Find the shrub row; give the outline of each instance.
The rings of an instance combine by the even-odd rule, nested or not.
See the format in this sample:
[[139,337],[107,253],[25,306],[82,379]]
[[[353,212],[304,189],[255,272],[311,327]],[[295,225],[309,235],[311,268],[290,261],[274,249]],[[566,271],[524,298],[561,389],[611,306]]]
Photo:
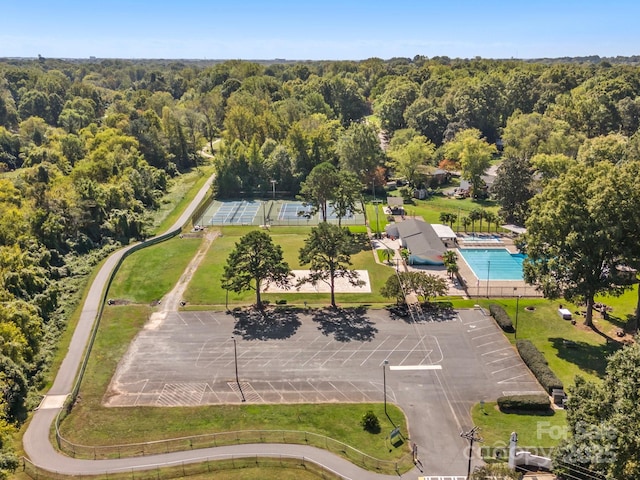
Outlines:
[[498,398],[497,403],[501,411],[506,412],[547,412],[551,407],[551,403],[549,397],[542,393],[538,394],[503,396]]
[[515,331],[510,317],[507,313],[502,306],[495,304],[490,304],[489,309],[490,313],[502,330],[509,333],[513,333]]
[[555,389],[563,389],[563,384],[549,367],[547,362],[542,353],[528,340],[517,340],[516,346],[521,357],[524,362],[529,368],[539,382],[549,394]]

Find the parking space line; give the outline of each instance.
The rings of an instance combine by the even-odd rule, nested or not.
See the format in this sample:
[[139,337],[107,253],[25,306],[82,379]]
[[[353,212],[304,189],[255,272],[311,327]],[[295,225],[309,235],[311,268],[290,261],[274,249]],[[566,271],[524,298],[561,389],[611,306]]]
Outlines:
[[511,383],[511,381],[524,376],[528,376],[528,373],[524,373],[504,380],[499,381],[498,384],[507,383]]
[[326,401],[327,401],[327,397],[325,396],[323,392],[316,388],[314,384],[312,382],[308,381],[307,380],[307,384],[308,384]]
[[332,359],[335,355],[343,350],[347,345],[345,342],[338,350],[336,350],[320,365],[324,367],[324,365]]
[[405,356],[399,363],[402,364],[416,349],[420,344],[420,346],[424,346],[422,343],[427,335],[423,335],[415,344],[414,346]]
[[[375,354],[390,337],[391,336],[387,336],[375,349],[373,349],[371,353],[361,362],[360,366],[362,366],[368,361],[371,356]],[[379,364],[382,365],[382,364],[383,363]]]
[[496,343],[502,343],[502,339],[496,339],[498,340],[491,341],[483,344],[477,345],[476,344],[476,348],[482,348],[482,347]]
[[[486,336],[498,334],[501,332],[491,331],[493,332],[489,333],[477,336],[478,337],[471,337],[474,339],[481,338],[484,336]],[[490,324],[489,326],[478,329],[467,330],[467,333],[474,333],[484,329],[492,327],[491,326]]]
[[[405,335],[402,340],[400,340],[396,346],[390,351],[386,357],[386,358],[388,361],[391,356],[406,339],[408,336],[409,335]],[[382,365],[382,363],[379,364]]]
[[506,350],[512,350],[512,347],[508,346],[510,347],[505,347],[487,352],[480,354],[483,356],[492,354],[498,352]]
[[334,382],[328,382],[334,389],[337,392],[345,398],[345,399],[350,400],[349,397],[342,392],[342,389],[337,388],[333,383]]
[[486,362],[486,365],[490,365],[494,363],[500,362],[506,360],[510,360],[513,358],[506,356],[489,362]]
[[496,374],[503,371],[514,368],[515,367],[520,367],[520,365],[519,364],[515,364],[492,372],[491,373],[495,375]]
[[351,382],[348,382],[351,386],[361,394],[363,395],[364,400],[369,400],[369,396],[350,381]]
[[303,367],[307,365],[311,360],[321,353],[321,352],[322,351],[318,350],[305,362],[301,364],[301,367]]

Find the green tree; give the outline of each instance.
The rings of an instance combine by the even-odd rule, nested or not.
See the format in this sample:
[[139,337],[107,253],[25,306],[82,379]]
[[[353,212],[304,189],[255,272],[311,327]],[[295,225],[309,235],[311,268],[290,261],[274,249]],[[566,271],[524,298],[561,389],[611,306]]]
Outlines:
[[497,173],[497,177],[492,187],[492,193],[501,207],[500,213],[508,223],[514,223],[518,225],[524,225],[529,211],[529,201],[533,196],[533,173],[529,160],[522,158],[508,157],[499,165]]
[[468,215],[468,219],[470,220],[472,228],[472,233],[475,233],[475,224],[476,220],[481,222],[483,217],[483,210],[478,208],[471,210]]
[[458,268],[457,262],[458,258],[456,252],[453,250],[447,250],[443,255],[444,264],[451,279],[456,272],[457,274]]
[[439,221],[444,224],[448,224],[452,229],[457,217],[457,215],[453,213],[449,212],[440,212],[439,217]]
[[389,132],[404,128],[406,124],[404,116],[405,110],[417,99],[419,92],[418,85],[406,78],[400,77],[396,77],[386,85],[382,95],[377,98],[375,104],[375,110],[382,122],[382,127]]
[[640,448],[640,439],[637,434],[637,426],[640,422],[640,411],[637,407],[640,400],[640,344],[634,343],[619,350],[610,357],[604,379],[600,382],[589,382],[580,377],[576,377],[575,385],[569,391],[569,407],[567,411],[567,419],[570,435],[554,450],[553,457],[554,471],[566,478],[583,478],[584,469],[603,475],[609,480],[634,480],[640,477],[640,464],[637,458],[637,453]]
[[424,137],[420,135],[416,135],[406,143],[395,148],[390,148],[388,154],[391,159],[389,165],[394,171],[396,176],[405,178],[410,185],[415,186],[417,182],[417,175],[420,171],[420,167],[432,163],[435,150],[435,146]]
[[299,280],[299,284],[310,282],[314,285],[321,281],[329,285],[331,297],[331,306],[335,308],[335,278],[345,278],[353,286],[363,285],[364,281],[360,280],[357,271],[351,269],[351,240],[349,230],[324,222],[312,229],[299,253],[299,258],[301,265],[310,265],[310,274]]
[[334,198],[336,188],[340,183],[340,174],[336,168],[329,162],[325,162],[315,166],[306,179],[301,185],[300,193],[298,197],[307,204],[311,206],[314,214],[320,211],[324,223],[327,219],[327,212],[328,202]]
[[462,178],[468,180],[472,186],[472,192],[474,197],[480,193],[483,182],[482,177],[490,166],[490,162],[493,156],[496,151],[495,146],[489,144],[482,138],[479,130],[473,129],[467,129],[458,133],[451,142],[444,144],[444,152],[447,158],[456,161],[461,166]]
[[359,122],[351,125],[338,140],[336,149],[339,157],[339,161],[341,169],[355,173],[363,183],[370,184],[372,176],[377,168],[382,162],[383,154],[375,127],[369,123]]
[[363,186],[357,176],[351,172],[338,172],[338,182],[332,193],[332,197],[329,203],[338,219],[338,226],[341,226],[342,219],[349,215],[354,215],[361,212],[362,198],[361,193]]
[[417,272],[411,272],[411,288],[418,296],[422,298],[424,302],[429,302],[431,298],[446,295],[448,289],[446,280],[440,276],[419,271]]
[[402,279],[407,272],[399,272],[393,274],[388,277],[384,285],[380,288],[380,293],[383,297],[395,299],[397,305],[402,305],[406,303],[406,298],[405,293],[403,289]]
[[279,286],[287,287],[290,283],[291,271],[288,264],[284,260],[282,249],[279,245],[274,244],[271,237],[267,233],[255,230],[245,235],[235,244],[235,248],[228,256],[221,283],[223,288],[238,293],[254,289],[256,293],[256,307],[262,311],[263,307],[261,299],[261,289],[265,283],[273,283]]
[[611,172],[615,167],[608,162],[600,162],[592,167],[577,165],[556,179],[551,180],[541,193],[531,200],[531,213],[526,223],[527,231],[523,242],[527,256],[523,264],[525,281],[537,284],[547,298],[556,298],[562,296],[569,301],[586,303],[585,325],[592,326],[592,313],[595,294],[617,294],[622,289],[615,283],[611,274],[620,260],[621,250],[617,237],[620,231],[618,225],[610,224],[611,215],[602,215],[604,206],[611,208],[618,197],[615,188],[610,182]]

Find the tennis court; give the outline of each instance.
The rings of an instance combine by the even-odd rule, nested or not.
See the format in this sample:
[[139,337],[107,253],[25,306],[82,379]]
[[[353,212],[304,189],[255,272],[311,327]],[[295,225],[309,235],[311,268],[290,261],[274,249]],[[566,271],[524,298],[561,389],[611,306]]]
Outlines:
[[280,205],[278,213],[278,220],[297,220],[301,219],[310,220],[314,216],[312,213],[312,207],[301,202],[285,202]]
[[[274,200],[247,200],[225,201],[213,200],[194,224],[205,226],[238,225],[260,225],[264,224],[273,226],[294,225],[317,225],[321,219],[320,213],[312,214],[312,207],[300,201]],[[349,213],[340,220],[343,225],[365,225],[365,219],[362,213]],[[338,223],[338,218],[333,208],[329,205],[327,215],[327,221],[331,223]]]
[[227,224],[244,225],[249,225],[253,224],[255,218],[259,210],[260,210],[261,202],[252,200],[246,201],[219,202],[220,204],[215,212],[207,223],[211,225],[223,225]]

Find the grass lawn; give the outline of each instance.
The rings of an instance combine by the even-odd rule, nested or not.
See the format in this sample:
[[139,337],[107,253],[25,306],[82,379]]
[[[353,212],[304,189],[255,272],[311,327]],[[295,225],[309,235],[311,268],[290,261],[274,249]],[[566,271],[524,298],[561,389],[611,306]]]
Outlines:
[[184,174],[172,179],[168,189],[168,193],[163,197],[160,207],[154,214],[150,233],[154,235],[162,233],[171,227],[177,220],[184,210],[191,202],[197,193],[214,171],[213,166],[209,165],[205,165],[188,173]]
[[[332,438],[353,446],[374,457],[384,460],[396,460],[406,455],[408,451],[407,445],[390,449],[388,445],[387,434],[393,427],[385,415],[383,404],[300,404],[278,405],[230,405],[176,408],[102,408],[102,400],[119,360],[124,354],[130,342],[146,321],[152,310],[149,306],[138,305],[134,306],[112,306],[106,309],[98,333],[80,392],[79,401],[70,415],[65,418],[61,426],[62,436],[71,442],[83,445],[119,445],[218,432],[249,430],[291,430],[312,432]],[[359,422],[364,413],[370,409],[378,416],[382,428],[380,433],[372,434],[363,430]],[[406,418],[396,406],[389,404],[386,408],[396,424],[406,426]]]
[[511,433],[515,431],[518,435],[518,445],[525,447],[555,447],[565,431],[566,421],[566,412],[562,410],[551,411],[547,414],[503,413],[499,411],[496,402],[487,402],[482,410],[478,404],[471,411],[474,424],[480,428],[480,435],[483,439],[482,447],[499,448],[508,446]]
[[200,238],[183,238],[175,237],[156,245],[136,251],[124,260],[110,287],[108,297],[131,302],[148,304],[159,299],[173,288],[181,275],[197,251],[202,241]]
[[[224,305],[226,301],[226,292],[220,285],[226,259],[242,235],[250,231],[252,227],[223,227],[222,236],[215,240],[194,276],[185,293],[185,298],[191,306]],[[393,266],[380,265],[376,263],[370,246],[367,242],[366,248],[351,256],[353,268],[368,270],[371,283],[372,293],[354,294],[340,293],[336,294],[336,300],[340,305],[363,304],[372,305],[376,304],[385,305],[390,302],[378,293],[389,275],[393,274]],[[274,242],[282,247],[285,260],[292,269],[303,269],[307,267],[299,263],[298,254],[311,227],[275,227],[269,232]],[[298,293],[292,288],[291,293],[263,294],[263,299],[274,303],[278,300],[286,300],[288,304],[303,305],[305,301],[310,306],[327,305],[330,300],[330,294]],[[230,306],[246,305],[255,301],[255,292],[249,291],[238,294],[229,291],[228,302]]]

